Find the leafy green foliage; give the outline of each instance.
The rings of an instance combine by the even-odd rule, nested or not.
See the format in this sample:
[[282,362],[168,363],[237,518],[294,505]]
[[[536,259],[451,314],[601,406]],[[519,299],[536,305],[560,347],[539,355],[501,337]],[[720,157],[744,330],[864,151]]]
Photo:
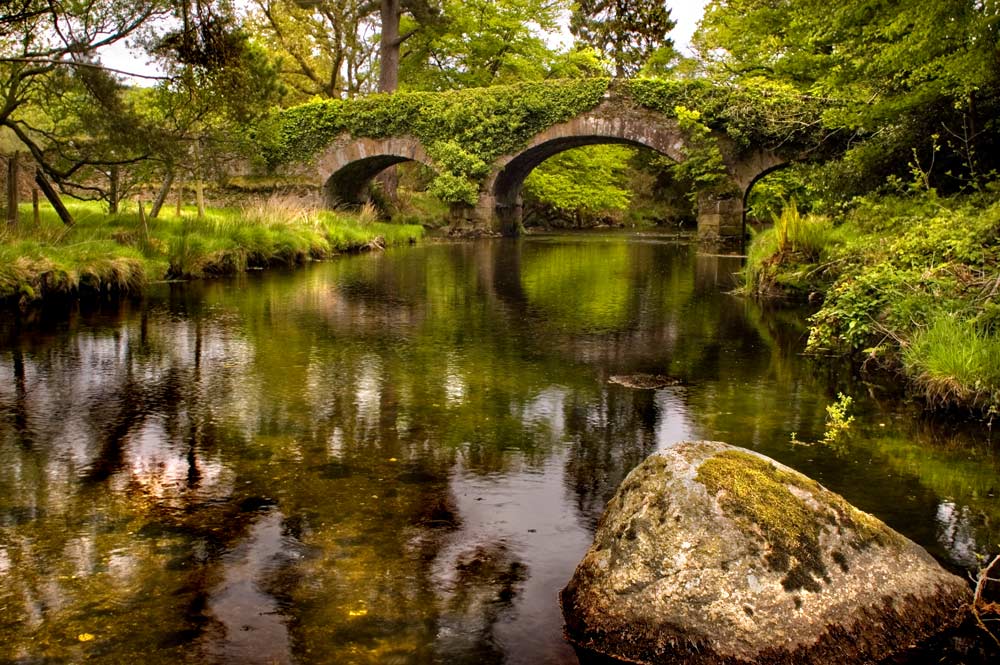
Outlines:
[[811,318],[807,350],[813,353],[859,354],[902,369],[934,402],[988,405],[996,401],[997,392],[995,352],[1000,325],[1000,308],[996,304],[1000,272],[1000,205],[990,196],[940,198],[932,192],[918,197],[898,198],[884,197],[859,200],[840,226],[826,226],[820,248],[810,254],[791,250],[792,240],[782,244],[775,229],[759,234],[751,247],[746,273],[747,289],[756,293],[804,294],[825,290],[823,306]]
[[913,147],[925,152],[931,148],[929,137],[938,132],[944,139],[934,178],[947,190],[981,186],[999,165],[996,156],[1000,134],[994,120],[1000,107],[1000,60],[996,58],[998,4],[993,0],[949,0],[827,3],[817,0],[775,3],[762,0],[714,0],[708,4],[695,41],[712,77],[735,82],[761,77],[834,102],[824,113],[825,127],[854,135],[851,149],[861,151],[845,174],[858,173],[858,163],[868,168],[860,173],[860,184],[869,188],[890,173],[905,174]]
[[589,63],[570,54],[561,54],[548,46],[540,32],[557,31],[559,14],[564,3],[547,0],[443,0],[440,20],[433,25],[417,31],[405,44],[407,52],[401,63],[401,88],[408,90],[442,90],[532,81],[549,78],[554,74],[565,77],[589,70],[591,76],[601,73],[596,63]]
[[312,96],[331,97],[351,96],[374,88],[372,62],[377,45],[364,34],[373,28],[371,10],[365,11],[360,0],[323,0],[312,2],[302,2],[295,0],[252,0],[247,23],[261,44],[266,46],[274,57],[282,62],[282,80],[292,91],[296,101],[304,101]]
[[711,128],[702,122],[702,114],[697,110],[692,110],[677,105],[674,109],[674,114],[682,131],[687,135],[688,140],[685,149],[687,159],[676,168],[680,176],[693,184],[692,197],[699,192],[711,192],[726,188],[729,184],[721,151],[711,132]]
[[982,307],[998,274],[997,251],[1000,246],[1000,204],[982,200],[940,199],[931,195],[920,199],[888,199],[864,202],[855,210],[849,223],[856,235],[843,249],[838,258],[836,277],[822,309],[813,317],[809,348],[815,350],[868,350],[872,353],[892,350],[881,346],[890,342],[906,343],[915,328],[925,324],[938,312],[952,312],[971,319],[988,311]]
[[577,81],[558,81],[455,91],[443,93],[404,92],[391,95],[376,95],[360,99],[318,101],[293,108],[273,117],[258,129],[258,139],[267,162],[274,164],[308,158],[328,144],[334,137],[345,132],[357,137],[381,138],[390,136],[411,135],[419,139],[440,168],[438,177],[442,182],[431,187],[450,203],[469,203],[471,195],[478,191],[478,180],[485,176],[490,163],[501,155],[516,150],[538,132],[596,106],[607,88],[607,79],[585,79]]
[[549,159],[533,171],[524,182],[525,203],[536,203],[543,207],[554,209],[563,215],[572,216],[577,225],[603,217],[621,214],[629,205],[631,198],[629,177],[631,173],[627,166],[634,149],[629,147],[596,145],[569,150]]
[[678,117],[678,108],[699,114],[698,120],[712,130],[724,133],[742,149],[761,148],[780,148],[793,152],[817,145],[825,136],[821,121],[822,113],[830,104],[801,94],[793,86],[760,78],[744,80],[738,85],[713,82],[703,79],[654,79],[629,80],[626,85],[629,96],[640,105],[660,112],[670,117]]
[[829,445],[834,444],[847,434],[855,418],[850,412],[853,402],[853,398],[842,393],[838,393],[837,400],[825,407],[827,416],[822,443]]
[[611,2],[607,0],[580,0],[574,4],[570,20],[570,30],[579,39],[593,47],[599,52],[609,54],[617,77],[634,76],[655,53],[660,61],[672,61],[676,56],[672,41],[667,35],[677,24],[671,17],[671,11],[662,0],[632,0]]

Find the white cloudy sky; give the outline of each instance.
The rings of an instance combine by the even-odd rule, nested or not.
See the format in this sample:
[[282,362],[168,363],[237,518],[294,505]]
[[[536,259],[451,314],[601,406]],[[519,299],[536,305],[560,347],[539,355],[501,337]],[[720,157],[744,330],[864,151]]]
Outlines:
[[[677,0],[667,3],[671,7],[672,15],[677,24],[671,35],[678,50],[684,53],[688,53],[691,37],[703,13],[704,7],[708,0]],[[156,70],[148,64],[142,54],[129,49],[123,42],[101,50],[101,57],[106,66],[125,71],[139,74],[156,75]],[[565,27],[562,35],[552,35],[552,43],[567,45],[573,41],[568,31]],[[135,80],[138,84],[142,85],[142,80]]]
[[708,0],[678,0],[668,3],[672,9],[672,16],[678,23],[671,35],[678,49],[685,53],[690,44],[690,40],[701,17]]

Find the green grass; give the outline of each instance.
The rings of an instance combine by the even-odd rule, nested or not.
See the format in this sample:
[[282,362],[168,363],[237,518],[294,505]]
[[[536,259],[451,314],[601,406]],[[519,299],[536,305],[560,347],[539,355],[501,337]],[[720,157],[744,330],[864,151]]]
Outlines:
[[928,326],[919,330],[903,353],[904,366],[924,390],[929,401],[946,405],[959,404],[1000,405],[1000,335],[994,332],[984,331],[973,321],[948,314],[937,314]]
[[33,300],[56,295],[74,295],[84,292],[138,293],[148,282],[170,278],[195,278],[236,273],[251,268],[298,265],[311,260],[325,259],[336,254],[415,242],[423,236],[423,227],[370,221],[370,216],[313,209],[289,199],[271,198],[240,208],[211,209],[199,220],[194,207],[183,208],[179,217],[174,208],[164,209],[158,219],[150,219],[144,228],[134,205],[117,216],[103,213],[96,203],[78,203],[68,205],[77,222],[73,228],[64,227],[49,206],[42,206],[40,224],[35,224],[29,207],[21,207],[19,225],[0,228],[0,300]]
[[792,296],[806,295],[816,287],[814,273],[820,270],[823,263],[829,260],[831,252],[848,240],[849,229],[835,226],[829,218],[817,215],[801,215],[794,201],[790,201],[783,209],[780,215],[774,215],[774,226],[756,234],[748,249],[748,258],[743,274],[745,292],[768,296]]
[[759,296],[801,297],[817,292],[823,295],[822,307],[811,317],[807,352],[854,357],[869,367],[881,366],[901,371],[931,404],[964,405],[983,411],[1000,405],[1000,202],[993,193],[946,198],[928,195],[905,197],[872,197],[856,200],[851,210],[824,230],[808,230],[804,236],[791,219],[782,237],[780,229],[759,233],[749,249],[744,290]]

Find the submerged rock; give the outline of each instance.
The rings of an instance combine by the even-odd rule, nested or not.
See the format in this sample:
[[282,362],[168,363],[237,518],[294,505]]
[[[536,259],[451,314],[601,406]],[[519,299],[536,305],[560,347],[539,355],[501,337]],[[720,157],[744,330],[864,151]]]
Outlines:
[[630,375],[613,375],[608,378],[609,383],[620,385],[627,388],[638,389],[660,389],[666,387],[682,385],[682,380],[663,375],[639,373]]
[[901,652],[957,621],[971,594],[964,580],[943,570],[925,550],[807,477],[762,455],[716,442],[692,442],[652,455],[631,472],[607,507],[590,548],[561,597],[568,639],[580,648],[633,663],[739,664],[876,663]]

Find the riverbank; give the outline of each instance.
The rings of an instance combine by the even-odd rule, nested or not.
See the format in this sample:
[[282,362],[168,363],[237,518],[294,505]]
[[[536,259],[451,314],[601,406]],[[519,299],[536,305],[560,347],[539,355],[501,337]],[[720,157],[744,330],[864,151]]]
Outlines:
[[135,294],[149,283],[166,279],[191,279],[239,273],[250,269],[283,266],[293,266],[339,254],[417,242],[424,236],[422,226],[380,223],[371,212],[348,213],[319,210],[276,199],[267,199],[237,208],[208,209],[200,220],[194,207],[164,209],[157,219],[142,218],[134,205],[120,214],[105,214],[96,203],[77,203],[69,206],[77,222],[72,228],[62,224],[51,208],[42,205],[37,223],[30,207],[21,207],[19,224],[0,228],[0,302],[24,304],[49,298],[94,293]]
[[862,199],[848,212],[837,218],[799,214],[792,203],[771,228],[757,235],[750,246],[744,289],[757,297],[821,301],[821,308],[810,318],[808,353],[850,355],[862,368],[877,366],[900,372],[912,388],[932,406],[967,408],[993,415],[1000,406],[1000,202],[994,193],[950,198],[927,194],[915,197],[887,197]]

